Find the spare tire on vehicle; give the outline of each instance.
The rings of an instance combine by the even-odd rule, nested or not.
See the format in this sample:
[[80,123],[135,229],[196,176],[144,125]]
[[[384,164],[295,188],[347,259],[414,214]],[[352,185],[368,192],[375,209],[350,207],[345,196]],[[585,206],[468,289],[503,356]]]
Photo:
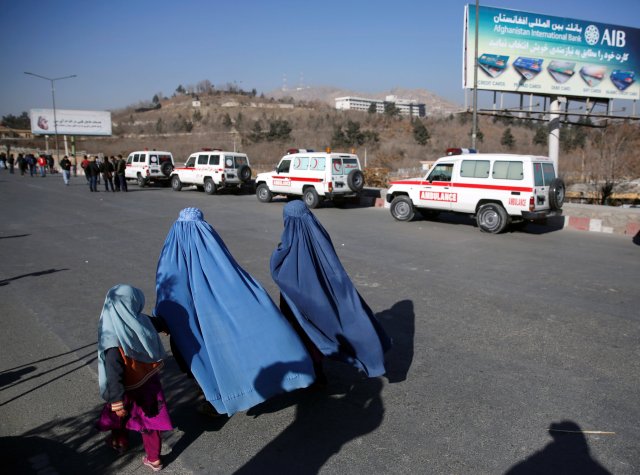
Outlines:
[[252,172],[249,166],[247,165],[242,165],[238,170],[238,175],[239,179],[243,182],[248,182],[251,178]]
[[565,185],[562,179],[556,177],[551,183],[549,187],[549,205],[552,210],[560,210],[564,202],[565,194]]
[[352,191],[357,192],[361,191],[364,186],[364,175],[362,171],[357,169],[353,169],[348,175],[347,178],[347,182],[348,186]]
[[161,171],[165,176],[169,177],[174,168],[171,162],[169,161],[165,161],[161,166]]

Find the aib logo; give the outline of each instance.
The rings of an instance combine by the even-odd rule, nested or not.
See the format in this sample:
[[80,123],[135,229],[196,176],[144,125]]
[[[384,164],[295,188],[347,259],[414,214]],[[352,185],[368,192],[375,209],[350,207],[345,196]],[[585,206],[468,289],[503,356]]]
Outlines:
[[605,28],[601,40],[600,37],[600,30],[594,25],[588,25],[585,30],[584,37],[586,43],[592,46],[600,43],[615,47],[625,47],[626,43],[626,36],[625,31]]

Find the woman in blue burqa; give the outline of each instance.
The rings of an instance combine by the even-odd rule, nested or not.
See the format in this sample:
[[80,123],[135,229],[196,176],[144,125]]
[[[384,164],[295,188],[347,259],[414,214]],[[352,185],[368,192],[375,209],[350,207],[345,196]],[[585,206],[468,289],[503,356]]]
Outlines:
[[[246,410],[279,393],[309,386],[315,381],[312,362],[302,342],[261,285],[237,263],[216,231],[204,220],[202,212],[195,207],[181,210],[179,217],[170,230],[159,258],[156,283],[157,299],[154,314],[164,320],[174,343],[204,393],[206,400],[212,404],[218,413],[231,415],[236,412]],[[270,377],[266,368],[281,367],[283,376]]]
[[363,371],[371,378],[385,373],[384,354],[391,346],[391,341],[375,318],[372,311],[355,288],[336,254],[329,234],[301,200],[289,202],[284,208],[284,228],[280,243],[272,255],[270,265],[272,277],[281,290],[281,309],[286,316],[296,318],[292,324],[304,333],[305,342],[313,358],[319,380],[324,379],[319,354],[349,363]]

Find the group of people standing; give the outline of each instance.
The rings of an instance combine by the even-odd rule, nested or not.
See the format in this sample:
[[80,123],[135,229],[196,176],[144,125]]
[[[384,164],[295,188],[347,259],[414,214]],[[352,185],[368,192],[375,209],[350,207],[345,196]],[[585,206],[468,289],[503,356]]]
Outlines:
[[101,158],[85,155],[81,163],[83,169],[91,192],[98,192],[97,186],[100,182],[101,177],[105,187],[105,191],[120,192],[120,191],[127,192],[128,188],[125,175],[126,165],[126,161],[122,155],[114,156]]
[[32,177],[39,174],[41,177],[45,177],[47,173],[51,174],[56,173],[53,156],[45,154],[38,154],[37,156],[32,153],[22,154],[24,153],[19,153],[16,159],[13,153],[7,154],[3,152],[0,155],[0,168],[8,169],[10,174],[14,174],[16,164],[22,176],[27,175],[27,171]]
[[[127,192],[128,188],[125,176],[126,162],[122,155],[101,157],[85,155],[79,165],[83,170],[91,192],[97,192],[98,184],[104,183],[105,191],[117,192],[122,191]],[[44,154],[21,153],[15,158],[13,153],[8,155],[2,151],[0,155],[0,169],[8,169],[10,174],[14,174],[16,165],[22,177],[26,175],[44,177],[48,174],[57,173],[53,156]],[[65,155],[58,163],[65,185],[69,186],[71,177],[78,175],[78,164],[75,154]]]
[[371,378],[385,374],[384,354],[391,346],[390,340],[353,284],[340,262],[327,231],[301,201],[292,201],[284,207],[284,229],[280,243],[272,254],[270,264],[271,275],[280,290],[280,309],[276,306],[262,285],[237,263],[221,238],[197,208],[184,208],[170,230],[159,258],[156,276],[156,302],[152,317],[143,314],[144,298],[141,291],[123,283],[109,290],[100,318],[98,344],[99,378],[101,394],[106,401],[98,423],[98,429],[112,432],[106,443],[119,452],[127,448],[126,429],[142,432],[146,455],[142,463],[156,472],[162,468],[160,457],[160,431],[173,429],[158,375],[165,354],[157,331],[169,333],[172,352],[181,369],[194,378],[205,398],[219,414],[231,415],[248,409],[279,393],[326,383],[321,363],[326,356],[353,365]]

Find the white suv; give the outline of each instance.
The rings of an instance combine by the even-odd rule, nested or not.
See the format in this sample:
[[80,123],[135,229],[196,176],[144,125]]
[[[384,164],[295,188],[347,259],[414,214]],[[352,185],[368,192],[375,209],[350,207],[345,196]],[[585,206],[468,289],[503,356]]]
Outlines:
[[564,200],[565,186],[562,180],[557,177],[553,161],[547,157],[523,155],[493,154],[467,154],[439,158],[425,177],[392,182],[386,196],[392,216],[399,221],[410,221],[414,216],[416,210],[426,217],[443,211],[473,214],[481,231],[496,234],[504,231],[511,222],[541,220],[549,216],[561,214],[561,208]]
[[250,180],[252,175],[247,154],[241,153],[207,149],[191,154],[183,167],[176,168],[171,175],[171,185],[174,191],[180,191],[183,186],[196,185],[198,189],[208,194],[214,194],[218,189],[228,188],[240,190],[243,184]]
[[339,205],[343,204],[346,198],[356,197],[364,186],[364,175],[357,155],[344,153],[318,152],[302,149],[290,149],[286,155],[282,157],[276,168],[273,172],[261,173],[256,176],[256,194],[259,201],[264,202],[270,202],[274,195],[284,195],[288,197],[301,196],[308,208],[316,208],[323,199],[328,199]]
[[174,167],[173,155],[169,152],[163,151],[138,151],[130,153],[126,162],[125,179],[135,179],[140,187],[145,186],[153,181],[168,183],[169,178]]

